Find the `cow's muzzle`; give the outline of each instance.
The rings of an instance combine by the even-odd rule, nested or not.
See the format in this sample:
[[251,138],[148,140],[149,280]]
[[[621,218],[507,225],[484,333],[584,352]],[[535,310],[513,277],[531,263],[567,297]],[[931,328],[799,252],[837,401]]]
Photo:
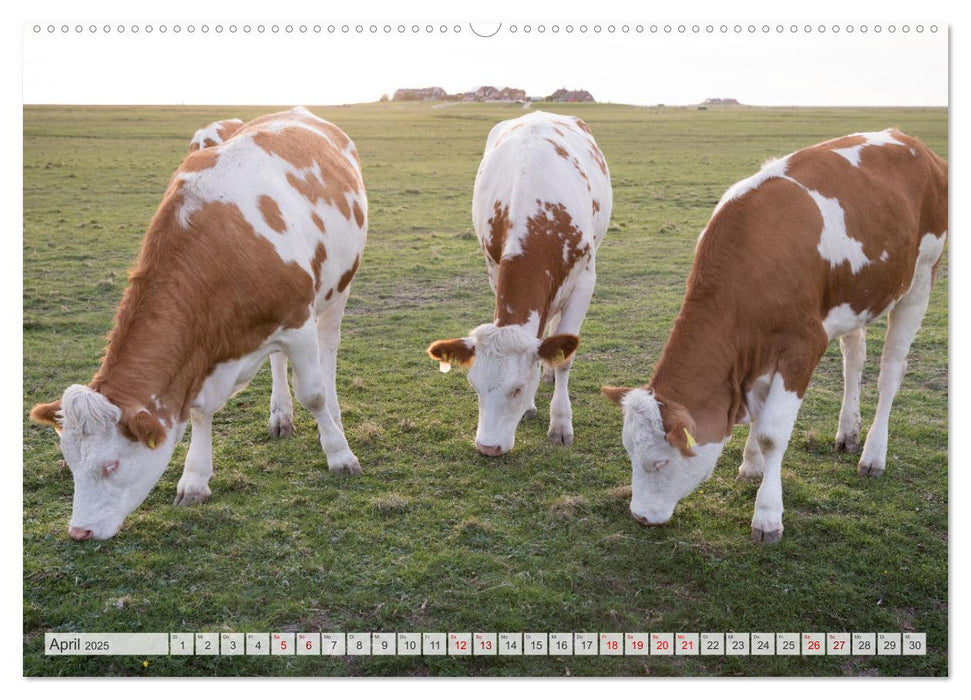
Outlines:
[[494,457],[503,455],[505,452],[502,447],[498,445],[490,446],[484,445],[476,441],[475,445],[478,452],[483,455]]

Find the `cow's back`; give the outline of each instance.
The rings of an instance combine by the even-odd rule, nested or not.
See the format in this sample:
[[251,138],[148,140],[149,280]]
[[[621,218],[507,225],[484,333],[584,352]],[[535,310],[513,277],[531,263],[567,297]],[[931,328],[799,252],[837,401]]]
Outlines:
[[256,235],[268,242],[283,264],[295,263],[311,277],[322,301],[343,290],[357,267],[366,237],[367,200],[355,146],[339,128],[299,107],[285,112],[261,117],[238,128],[224,143],[191,153],[174,176],[167,199],[173,199],[181,226],[196,229],[193,235],[224,236],[225,229],[193,226],[193,217],[216,205],[235,210]]
[[260,353],[272,338],[307,325],[315,312],[343,299],[360,260],[366,236],[366,199],[353,145],[337,128],[300,109],[257,119],[237,130],[225,143],[191,151],[173,177],[145,237],[119,309],[103,365],[92,386],[110,396],[121,396],[157,376],[175,377],[164,398],[167,405],[182,407],[183,414],[213,366]]
[[219,145],[229,139],[243,124],[242,120],[237,118],[215,121],[201,129],[197,130],[190,142],[189,151],[194,151]]
[[521,252],[520,240],[527,232],[530,219],[539,216],[549,218],[552,208],[562,212],[580,233],[584,244],[595,250],[606,233],[612,207],[612,194],[606,161],[586,124],[574,117],[538,112],[533,112],[523,117],[498,123],[490,132],[476,179],[473,198],[473,223],[478,236],[492,261],[498,263],[502,255],[511,256]]
[[941,247],[947,227],[947,165],[918,140],[890,130],[871,134],[849,136],[808,148],[767,164],[760,173],[738,183],[725,194],[699,241],[688,290],[735,315],[740,326],[768,334],[799,319],[807,323],[821,322],[837,308],[846,313],[849,326],[878,317],[909,289],[925,235],[930,235]]

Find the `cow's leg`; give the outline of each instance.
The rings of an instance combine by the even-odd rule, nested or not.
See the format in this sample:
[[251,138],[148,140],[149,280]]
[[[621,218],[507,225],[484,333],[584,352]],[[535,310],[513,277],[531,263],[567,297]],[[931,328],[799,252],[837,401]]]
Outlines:
[[550,409],[550,426],[548,432],[549,439],[553,444],[569,446],[574,442],[574,433],[572,423],[572,408],[569,398],[569,390],[568,385],[570,368],[572,367],[572,357],[567,362],[555,368],[555,387]]
[[293,331],[287,341],[286,352],[293,366],[294,391],[298,401],[314,415],[318,425],[320,443],[325,453],[330,471],[337,473],[346,473],[357,476],[361,473],[360,463],[351,451],[341,428],[334,419],[327,406],[328,389],[322,372],[316,319],[310,318],[301,328]]
[[535,418],[537,414],[537,410],[535,402],[535,398],[543,371],[543,368],[538,368],[534,367],[527,384],[526,389],[527,395],[531,397],[530,406],[524,413],[523,419],[529,420]]
[[920,279],[915,275],[914,286],[897,304],[890,312],[878,380],[879,399],[873,424],[869,430],[858,467],[858,473],[862,476],[880,476],[885,472],[890,412],[893,400],[899,388],[906,370],[908,353],[912,342],[922,322],[930,296],[930,276]]
[[801,404],[813,372],[828,344],[828,337],[821,326],[814,332],[810,330],[791,337],[778,361],[777,369],[773,376],[754,428],[757,443],[764,459],[763,476],[757,495],[752,524],[752,541],[769,543],[780,541],[783,531],[783,504],[781,475],[782,463]]
[[294,433],[293,407],[287,372],[287,359],[285,354],[281,352],[271,353],[270,360],[272,379],[272,386],[268,430],[271,437],[276,438],[288,437]]
[[[555,380],[555,371],[552,366],[544,364],[543,368],[542,379],[543,383],[548,384],[554,384]],[[547,331],[547,335],[555,334],[560,323],[561,314],[557,314],[553,316],[548,325]],[[535,416],[535,404],[532,409]]]
[[743,461],[739,468],[737,479],[752,481],[760,481],[763,476],[765,464],[765,459],[759,446],[756,427],[757,421],[751,423],[747,440],[744,448]]
[[860,408],[860,387],[863,369],[866,357],[866,328],[861,328],[844,335],[839,339],[843,358],[844,392],[835,442],[835,450],[852,454],[859,452],[861,423]]
[[802,400],[796,391],[787,390],[782,374],[776,373],[773,378],[760,416],[752,430],[764,460],[762,480],[757,495],[752,525],[752,541],[770,543],[780,541],[783,531],[782,517],[783,507],[781,476],[782,460],[789,441]]
[[336,389],[336,377],[337,357],[341,336],[341,323],[349,292],[346,288],[345,291],[332,300],[330,304],[319,311],[317,318],[317,329],[319,352],[319,358],[325,389],[325,402],[326,408],[332,419],[339,429],[343,431],[341,415]]
[[189,411],[192,429],[191,438],[182,476],[177,487],[177,493],[174,503],[178,505],[187,505],[204,502],[210,497],[209,481],[213,472],[212,453],[211,413],[203,413],[194,409]]
[[[529,388],[532,399],[530,406],[524,414],[523,419],[531,419],[535,418],[537,414],[537,410],[535,402],[535,397],[540,378],[544,384],[554,384],[555,380],[555,371],[553,367],[542,362],[539,375],[534,384],[533,378],[531,378]],[[554,334],[560,323],[561,314],[559,313],[553,316],[547,325],[546,331],[546,335]]]
[[555,384],[555,371],[553,367],[549,366],[544,366],[542,375],[542,379],[543,383],[548,384]]
[[[548,432],[549,439],[554,445],[572,445],[574,438],[572,422],[572,409],[569,396],[569,375],[575,355],[571,355],[567,361],[554,368],[555,386],[550,408],[550,426]],[[569,334],[578,335],[592,297],[595,281],[595,274],[592,264],[588,275],[579,282],[562,310],[555,334]]]

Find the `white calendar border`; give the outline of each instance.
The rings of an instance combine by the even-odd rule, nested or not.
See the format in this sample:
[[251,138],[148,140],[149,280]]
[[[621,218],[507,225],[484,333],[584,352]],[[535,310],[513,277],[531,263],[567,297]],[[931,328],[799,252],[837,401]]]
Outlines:
[[[487,77],[498,84],[519,84],[532,94],[552,92],[562,82],[543,66],[547,56],[575,44],[578,50],[565,53],[559,73],[591,88],[601,102],[684,105],[696,103],[700,95],[718,93],[726,82],[744,103],[766,105],[842,106],[895,104],[904,107],[939,106],[947,103],[947,74],[939,70],[948,49],[948,26],[941,23],[848,23],[766,20],[760,22],[662,21],[651,18],[621,18],[592,22],[507,22],[474,24],[448,20],[399,22],[389,20],[340,22],[325,18],[298,22],[277,18],[256,22],[237,22],[231,17],[219,21],[153,23],[72,21],[36,18],[24,26],[25,98],[30,103],[105,104],[181,104],[192,105],[369,103],[414,80],[433,82],[451,92],[470,89],[466,80]],[[340,63],[348,52],[356,52],[355,71],[333,71],[327,81],[308,83],[301,71],[277,70],[264,56],[287,51],[296,65]],[[721,53],[736,55],[744,66],[766,57],[772,67],[758,80],[706,70],[708,57]],[[604,70],[587,56],[612,55],[619,65],[661,65],[673,55],[684,56],[651,81],[631,80],[626,72]],[[215,81],[171,80],[170,75],[190,75],[199,70],[199,55],[235,56],[234,68]],[[856,61],[861,53],[871,56],[874,76],[859,86],[827,79],[830,73]],[[482,54],[503,57],[469,77],[463,67],[467,62],[478,62]],[[117,52],[142,51],[145,62],[117,62]],[[112,73],[112,80],[88,86],[86,78],[89,74]],[[383,52],[402,55],[388,66]],[[522,66],[508,59],[521,54]],[[903,54],[909,59],[898,64],[894,59]],[[452,55],[452,61],[441,62],[442,54]]]
[[[5,598],[19,603],[3,607],[4,637],[0,663],[12,686],[35,699],[62,698],[65,690],[83,683],[86,690],[95,690],[102,699],[130,696],[129,684],[97,679],[62,679],[56,682],[22,678],[22,577],[4,577]],[[19,64],[19,24],[28,19],[24,13],[73,18],[79,13],[106,19],[157,20],[140,7],[117,0],[79,4],[62,1],[25,3],[15,18],[5,23],[6,41],[0,42],[7,67]],[[859,21],[861,14],[893,18],[913,16],[915,6],[910,2],[882,2],[863,9],[841,0],[816,0],[811,12],[828,20]],[[0,424],[10,463],[17,464],[22,407],[17,397],[22,362],[2,373],[5,419]],[[526,9],[520,0],[493,0],[491,9],[475,7],[476,20],[490,21],[495,15],[583,13],[591,20],[589,5],[576,8],[545,0]],[[732,680],[733,690],[765,692],[769,687],[782,688],[789,698],[815,697],[821,692],[831,693],[834,687],[779,679],[751,680]],[[418,682],[423,698],[453,697],[457,690],[468,700],[494,696],[496,686],[443,679],[436,682]],[[689,7],[682,3],[653,9],[659,20],[722,17],[726,11],[724,3],[705,0]],[[950,661],[966,657],[967,607],[956,594],[951,598]],[[398,6],[386,0],[369,5],[357,3],[327,7],[328,14],[336,19],[402,15]],[[969,374],[955,366],[951,368],[951,423],[968,422]],[[589,696],[593,686],[569,687],[549,681],[530,679],[506,683],[502,688],[535,692],[550,687],[563,697]],[[14,71],[8,70],[5,86],[8,101],[3,124],[20,134],[19,82]],[[967,25],[956,26],[952,46],[953,74],[968,76]],[[730,11],[744,19],[776,16],[780,9],[776,2],[761,1],[732,5]],[[4,489],[6,532],[20,532],[22,509],[15,508],[22,488]],[[427,0],[421,4],[411,4],[409,13],[430,17],[454,16],[455,4],[441,0]],[[878,690],[884,698],[911,697],[928,681],[917,679],[891,685],[880,683]],[[19,240],[7,241],[0,257],[10,268],[0,271],[5,279],[19,279]],[[193,17],[200,13],[197,0],[169,0],[164,13],[178,18]],[[954,357],[969,346],[966,322],[951,318],[951,351]],[[139,684],[138,694],[146,700],[171,697],[172,685],[151,680]],[[924,16],[954,20],[949,4],[938,0],[924,0],[917,9]],[[951,174],[964,173],[963,162],[970,156],[966,140],[951,140]],[[967,558],[950,561],[950,591],[958,592],[968,579]],[[950,508],[951,542],[968,532],[967,510]],[[278,0],[273,9],[281,15],[302,16],[313,10],[303,3]],[[969,299],[967,276],[955,275],[950,282],[951,301]],[[377,679],[331,679],[327,689],[347,688],[356,692],[361,683],[382,683]],[[643,689],[634,679],[592,682],[612,691]],[[603,0],[595,4],[599,15],[623,16],[625,3]],[[965,108],[967,95],[952,84],[952,125]],[[177,691],[212,690],[212,680],[185,679]],[[950,465],[968,463],[966,444],[951,444]],[[292,679],[280,688],[314,690],[320,688],[313,679]],[[7,180],[18,181],[21,171],[19,148],[7,166]],[[651,679],[651,690],[684,688],[676,679]],[[955,696],[956,683],[937,683],[932,687],[937,697]],[[952,262],[964,267],[970,262],[961,245],[951,248]],[[953,490],[967,491],[968,475],[952,472]],[[8,298],[7,318],[19,318],[21,299]],[[234,2],[214,9],[210,3],[204,12],[233,11],[251,13]],[[957,197],[952,205],[952,218],[961,221],[963,203]],[[951,678],[964,678],[969,674],[955,663],[950,669]],[[13,557],[22,562],[22,540],[15,543]],[[260,684],[261,692],[269,691],[278,683],[272,680]],[[19,210],[14,217],[13,230],[23,230]]]

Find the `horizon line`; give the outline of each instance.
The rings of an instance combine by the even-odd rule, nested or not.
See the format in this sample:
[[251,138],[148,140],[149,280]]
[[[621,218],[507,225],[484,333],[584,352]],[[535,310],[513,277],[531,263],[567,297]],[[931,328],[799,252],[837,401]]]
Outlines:
[[387,104],[406,105],[429,105],[442,104],[465,105],[517,105],[530,106],[538,104],[549,105],[605,105],[621,107],[652,108],[681,108],[690,107],[733,108],[803,109],[807,108],[848,109],[874,108],[879,109],[949,109],[950,104],[930,104],[912,105],[890,104],[777,104],[739,103],[734,105],[695,103],[638,103],[603,101],[585,102],[566,102],[541,100],[528,102],[508,101],[495,101],[465,102],[454,100],[375,100],[366,102],[324,103],[303,102],[299,103],[257,103],[235,102],[203,103],[188,102],[170,103],[120,103],[94,102],[90,103],[72,102],[23,102],[21,107],[198,107],[202,108],[217,107],[281,107],[298,105],[333,108]]

